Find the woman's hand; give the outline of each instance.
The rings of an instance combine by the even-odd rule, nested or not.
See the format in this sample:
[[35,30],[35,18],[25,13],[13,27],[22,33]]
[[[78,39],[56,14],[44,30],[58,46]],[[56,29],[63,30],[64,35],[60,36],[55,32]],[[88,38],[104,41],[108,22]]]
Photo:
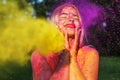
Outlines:
[[[75,28],[75,35],[73,41],[72,39],[70,43],[69,36],[68,35],[66,30],[65,29],[66,32],[64,32],[65,40],[65,49],[67,49],[70,53],[72,57],[74,56],[75,57],[77,53],[79,45],[79,40],[81,29],[77,28]],[[64,29],[63,28],[63,30],[64,30]],[[72,43],[72,44],[71,45],[71,43]]]
[[79,46],[79,42],[80,34],[81,29],[77,28],[75,28],[75,38],[73,44],[73,46],[71,48],[70,53],[72,57],[76,57],[78,50]]

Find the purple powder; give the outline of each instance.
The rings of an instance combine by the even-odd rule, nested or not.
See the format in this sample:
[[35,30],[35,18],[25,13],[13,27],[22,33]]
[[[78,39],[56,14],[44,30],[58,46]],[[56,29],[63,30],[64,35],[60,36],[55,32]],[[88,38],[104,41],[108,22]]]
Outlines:
[[80,12],[85,29],[86,28],[92,25],[98,23],[96,22],[100,21],[102,12],[103,12],[103,9],[99,6],[93,3],[88,0],[66,0],[66,3],[69,2],[73,4],[77,7]]

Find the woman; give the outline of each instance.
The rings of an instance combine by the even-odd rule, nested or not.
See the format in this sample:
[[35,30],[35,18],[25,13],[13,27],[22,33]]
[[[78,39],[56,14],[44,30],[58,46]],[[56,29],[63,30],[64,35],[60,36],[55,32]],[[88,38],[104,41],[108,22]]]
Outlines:
[[80,14],[78,10],[73,4],[68,3],[63,5],[62,5],[57,8],[56,8],[51,17],[51,20],[65,37],[65,49],[58,53],[53,53],[48,56],[44,57],[45,56],[40,56],[38,51],[34,51],[32,55],[31,60],[33,72],[33,79],[36,80],[97,80],[98,76],[98,72],[99,58],[98,52],[95,49],[88,45],[84,45],[83,41],[84,35],[84,28]]

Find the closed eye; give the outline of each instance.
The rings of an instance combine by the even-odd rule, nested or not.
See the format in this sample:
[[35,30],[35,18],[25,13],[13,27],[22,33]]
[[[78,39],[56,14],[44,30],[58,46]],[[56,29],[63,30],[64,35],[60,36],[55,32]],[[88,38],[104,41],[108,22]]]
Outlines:
[[73,18],[76,20],[80,20],[79,19],[78,15],[73,14]]
[[60,16],[60,18],[67,18],[68,16],[68,14],[66,13],[61,13]]

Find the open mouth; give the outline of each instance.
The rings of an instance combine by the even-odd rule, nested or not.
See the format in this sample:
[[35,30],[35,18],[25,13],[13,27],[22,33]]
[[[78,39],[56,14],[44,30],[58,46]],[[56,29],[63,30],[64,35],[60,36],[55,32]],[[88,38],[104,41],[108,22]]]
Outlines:
[[64,25],[66,28],[75,28],[75,25],[73,24],[68,24]]

